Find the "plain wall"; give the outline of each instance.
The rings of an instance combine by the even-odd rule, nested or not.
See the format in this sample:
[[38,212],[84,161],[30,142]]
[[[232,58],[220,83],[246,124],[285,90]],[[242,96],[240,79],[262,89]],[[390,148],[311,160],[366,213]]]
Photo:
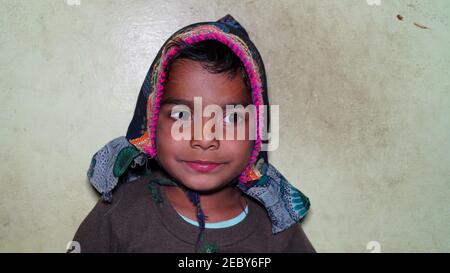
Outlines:
[[270,154],[272,163],[295,185],[311,199],[312,209],[303,226],[318,252],[367,252],[367,242],[378,241],[382,252],[450,251],[450,49],[449,21],[450,1],[380,1],[381,5],[369,5],[366,0],[332,1],[159,1],[54,0],[38,1],[2,0],[0,4],[0,95],[1,121],[0,142],[0,252],[63,252],[81,222],[99,198],[87,182],[86,173],[92,155],[111,139],[125,134],[132,116],[138,93],[150,64],[165,40],[179,28],[195,22],[216,20],[228,13],[232,14],[247,30],[263,56],[267,71],[271,104],[280,105],[280,147]]

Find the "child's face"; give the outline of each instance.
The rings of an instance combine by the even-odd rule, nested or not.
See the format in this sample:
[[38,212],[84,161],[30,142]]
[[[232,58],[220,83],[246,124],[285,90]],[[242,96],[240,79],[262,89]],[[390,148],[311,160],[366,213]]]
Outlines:
[[[192,190],[205,192],[218,190],[240,175],[248,164],[254,141],[248,139],[248,126],[246,131],[246,138],[242,140],[230,139],[223,140],[212,139],[208,140],[203,137],[199,140],[193,139],[193,122],[191,122],[192,131],[190,140],[175,140],[171,134],[172,126],[180,116],[172,114],[172,109],[175,105],[183,104],[188,106],[191,110],[191,120],[194,120],[193,114],[194,97],[201,97],[203,110],[208,105],[215,104],[225,109],[225,105],[233,105],[240,104],[245,106],[252,103],[251,95],[246,88],[242,75],[238,73],[232,80],[225,74],[213,74],[204,69],[199,62],[184,59],[175,61],[172,65],[169,78],[167,82],[162,100],[157,129],[157,156],[163,168],[171,175]],[[247,126],[248,117],[244,125],[228,124],[222,124],[224,134],[229,126],[234,126],[235,132],[237,126]],[[203,117],[203,127],[210,118]]]

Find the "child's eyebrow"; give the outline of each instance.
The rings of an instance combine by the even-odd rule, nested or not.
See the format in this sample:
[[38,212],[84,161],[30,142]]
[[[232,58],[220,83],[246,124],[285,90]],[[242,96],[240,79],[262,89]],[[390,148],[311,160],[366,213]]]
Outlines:
[[[190,100],[181,99],[171,98],[166,98],[161,101],[160,106],[166,105],[168,104],[181,105],[185,105],[193,109],[194,105],[194,102]],[[251,104],[250,103],[234,102],[227,102],[227,103],[220,105],[219,106],[224,109],[225,109],[226,105],[234,106],[243,105],[241,106],[246,107]]]
[[182,99],[168,98],[164,99],[163,99],[160,104],[162,106],[168,104],[181,105],[185,105],[191,107],[189,108],[193,108],[193,101],[186,100]]

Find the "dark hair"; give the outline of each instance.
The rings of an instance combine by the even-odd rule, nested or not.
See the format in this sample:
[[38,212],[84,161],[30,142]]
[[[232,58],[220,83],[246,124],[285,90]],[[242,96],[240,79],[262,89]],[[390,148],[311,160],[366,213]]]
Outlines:
[[[242,76],[246,87],[250,93],[251,87],[244,67],[238,56],[227,46],[215,40],[206,40],[188,46],[184,45],[180,51],[173,57],[172,62],[173,63],[177,60],[186,59],[200,62],[203,68],[209,72],[215,74],[226,73],[232,80],[240,72]],[[168,75],[171,73],[169,68]]]

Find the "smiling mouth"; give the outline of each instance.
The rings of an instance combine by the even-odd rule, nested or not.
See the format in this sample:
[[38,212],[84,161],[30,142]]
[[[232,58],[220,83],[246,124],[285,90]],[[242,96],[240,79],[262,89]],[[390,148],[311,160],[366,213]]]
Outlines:
[[185,164],[189,167],[195,171],[199,172],[204,173],[210,172],[216,169],[222,165],[223,165],[223,163],[219,163],[208,161],[184,161]]

